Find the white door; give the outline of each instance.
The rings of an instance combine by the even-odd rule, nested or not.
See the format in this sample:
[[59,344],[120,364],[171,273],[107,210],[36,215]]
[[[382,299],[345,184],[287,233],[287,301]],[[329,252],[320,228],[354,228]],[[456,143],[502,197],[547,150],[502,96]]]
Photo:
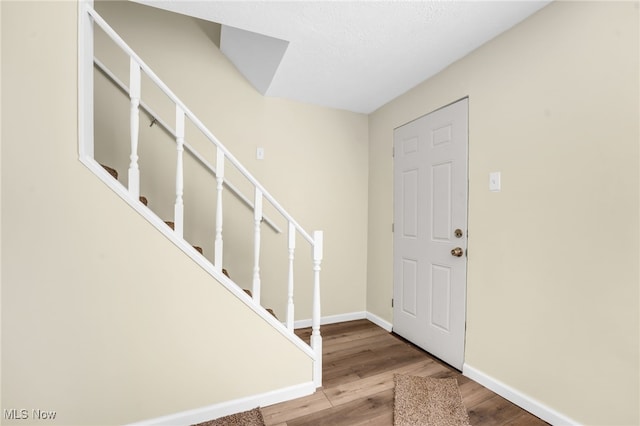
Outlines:
[[393,331],[461,371],[464,357],[466,294],[467,193],[468,99],[464,99],[411,122],[395,130],[394,135],[394,288]]

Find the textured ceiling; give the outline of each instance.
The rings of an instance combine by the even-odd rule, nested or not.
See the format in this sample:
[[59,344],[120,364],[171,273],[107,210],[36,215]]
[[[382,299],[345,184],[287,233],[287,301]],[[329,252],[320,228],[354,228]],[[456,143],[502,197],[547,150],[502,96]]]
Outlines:
[[[228,44],[226,55],[243,58],[236,65],[245,76],[260,74],[261,63],[270,63],[259,77],[260,92],[266,95],[364,113],[371,112],[430,77],[548,4],[551,0],[537,1],[357,1],[245,1],[137,0],[141,3],[215,22],[255,34],[259,37],[243,37],[240,41],[253,40],[253,47],[236,41]],[[267,40],[280,39],[287,48],[272,60],[250,60],[266,52],[261,46],[259,35],[267,36]],[[224,53],[224,26],[222,44]]]

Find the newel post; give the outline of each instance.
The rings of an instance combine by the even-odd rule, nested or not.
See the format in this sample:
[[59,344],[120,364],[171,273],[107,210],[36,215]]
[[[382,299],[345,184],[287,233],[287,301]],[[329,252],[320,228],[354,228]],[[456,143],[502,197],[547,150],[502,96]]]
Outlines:
[[320,303],[320,276],[321,264],[323,256],[323,231],[314,231],[313,237],[314,241],[313,254],[313,264],[314,276],[312,324],[311,346],[317,356],[314,365],[314,383],[317,388],[322,386],[322,338],[320,332],[321,304]]
[[296,229],[294,223],[289,221],[288,232],[288,245],[289,259],[288,282],[287,309],[287,315],[286,322],[287,328],[292,332],[294,328],[294,259],[296,239]]

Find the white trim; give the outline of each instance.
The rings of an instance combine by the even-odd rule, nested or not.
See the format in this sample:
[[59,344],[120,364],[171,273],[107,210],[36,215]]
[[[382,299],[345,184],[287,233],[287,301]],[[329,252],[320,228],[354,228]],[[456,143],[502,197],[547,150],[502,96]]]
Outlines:
[[382,328],[388,332],[392,332],[392,323],[389,322],[376,315],[371,313],[372,312],[366,312],[366,319],[377,325]]
[[545,421],[553,425],[580,425],[580,423],[556,411],[539,401],[519,391],[496,379],[465,363],[463,366],[463,375],[475,381],[508,400],[533,414]]
[[[360,312],[357,312],[341,314],[329,316],[321,317],[320,322],[321,325],[325,325],[330,324],[355,320],[366,319],[366,314],[365,310]],[[312,327],[312,319],[306,319],[304,320],[299,320],[294,322],[294,329]]]
[[130,426],[142,426],[150,425],[165,426],[192,425],[232,414],[250,410],[258,407],[262,407],[313,394],[316,390],[313,381],[281,389],[247,397],[173,414],[152,419],[144,420],[127,425]]
[[[325,325],[362,319],[366,319],[387,331],[392,332],[392,324],[373,314],[367,311],[360,311],[358,312],[354,312],[329,316],[322,317],[320,321],[320,325]],[[302,320],[294,321],[294,329],[312,327],[312,319],[306,319]]]

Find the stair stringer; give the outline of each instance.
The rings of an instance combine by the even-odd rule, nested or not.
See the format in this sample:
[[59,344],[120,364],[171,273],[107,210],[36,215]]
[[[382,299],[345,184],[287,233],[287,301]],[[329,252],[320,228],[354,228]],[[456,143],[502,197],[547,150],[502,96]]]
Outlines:
[[[191,245],[185,240],[176,236],[174,232],[150,209],[133,196],[120,182],[116,180],[96,161],[92,157],[81,156],[80,161],[123,200],[150,223],[171,242],[180,249],[215,280],[245,304],[257,315],[265,321],[299,349],[312,359],[314,363],[318,362],[315,352],[307,344],[273,316],[264,308],[256,303],[235,283],[212,264]],[[292,398],[308,394],[306,386],[302,386],[303,392],[307,392],[302,395],[295,394]]]

